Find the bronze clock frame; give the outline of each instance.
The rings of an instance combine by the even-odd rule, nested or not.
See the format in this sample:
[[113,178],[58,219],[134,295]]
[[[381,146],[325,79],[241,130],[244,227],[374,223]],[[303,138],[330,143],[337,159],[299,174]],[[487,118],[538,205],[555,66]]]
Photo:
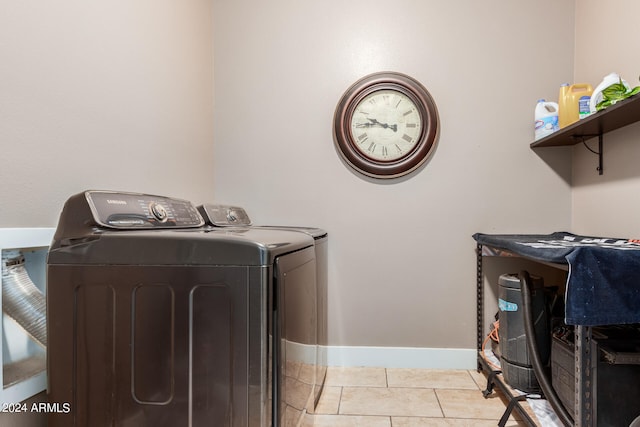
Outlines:
[[[335,145],[344,159],[352,168],[361,173],[374,178],[385,179],[396,178],[411,173],[423,164],[428,158],[435,147],[436,140],[438,136],[439,124],[437,109],[434,101],[427,89],[417,80],[405,74],[394,72],[378,72],[366,76],[360,79],[347,89],[339,101],[335,110],[333,126]],[[408,97],[416,106],[422,121],[422,127],[416,144],[411,151],[396,159],[390,160],[382,160],[371,158],[357,148],[355,139],[351,131],[351,120],[357,106],[366,96],[381,90],[391,90],[399,92]]]

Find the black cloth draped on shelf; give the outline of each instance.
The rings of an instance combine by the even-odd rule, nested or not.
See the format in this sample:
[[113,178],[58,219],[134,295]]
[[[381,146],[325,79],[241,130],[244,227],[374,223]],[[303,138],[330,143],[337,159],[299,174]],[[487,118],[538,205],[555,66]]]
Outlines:
[[621,238],[612,238],[574,235],[566,232],[557,232],[550,234],[489,234],[477,233],[472,236],[478,244],[508,251],[520,256],[539,261],[569,265],[565,296],[566,302],[565,322],[568,324],[589,326],[640,323],[640,240]]

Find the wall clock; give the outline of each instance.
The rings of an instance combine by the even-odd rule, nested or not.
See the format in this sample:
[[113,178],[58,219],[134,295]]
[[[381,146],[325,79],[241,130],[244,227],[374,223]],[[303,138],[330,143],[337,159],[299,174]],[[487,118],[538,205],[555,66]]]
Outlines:
[[413,171],[425,162],[434,148],[438,132],[438,116],[435,102],[425,87],[417,80],[404,74],[393,72],[379,72],[363,77],[347,89],[339,101],[335,110],[333,127],[335,144],[339,152],[349,165],[357,171],[368,176],[384,179],[400,177]]

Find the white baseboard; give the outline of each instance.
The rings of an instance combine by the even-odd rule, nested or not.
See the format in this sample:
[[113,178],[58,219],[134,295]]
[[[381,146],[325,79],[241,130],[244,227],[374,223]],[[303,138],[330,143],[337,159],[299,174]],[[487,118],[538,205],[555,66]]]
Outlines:
[[327,346],[326,352],[328,366],[359,367],[410,368],[435,369],[475,369],[477,365],[477,349],[471,349],[387,347],[342,346]]

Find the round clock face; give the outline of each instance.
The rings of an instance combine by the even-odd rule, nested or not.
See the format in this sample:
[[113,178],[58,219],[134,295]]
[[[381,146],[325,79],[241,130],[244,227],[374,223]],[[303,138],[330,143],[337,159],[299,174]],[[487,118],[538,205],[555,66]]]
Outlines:
[[354,112],[351,116],[351,135],[357,149],[365,156],[376,161],[392,161],[403,157],[410,153],[418,143],[422,127],[422,118],[419,111],[414,102],[408,96],[401,92],[389,89],[382,89],[369,94],[356,104]]
[[426,89],[416,80],[403,74],[390,72],[382,72],[369,75],[357,81],[344,93],[337,106],[334,117],[334,139],[338,151],[350,166],[360,173],[376,178],[395,178],[412,172],[425,162],[434,147],[438,131],[438,118],[435,103]]

